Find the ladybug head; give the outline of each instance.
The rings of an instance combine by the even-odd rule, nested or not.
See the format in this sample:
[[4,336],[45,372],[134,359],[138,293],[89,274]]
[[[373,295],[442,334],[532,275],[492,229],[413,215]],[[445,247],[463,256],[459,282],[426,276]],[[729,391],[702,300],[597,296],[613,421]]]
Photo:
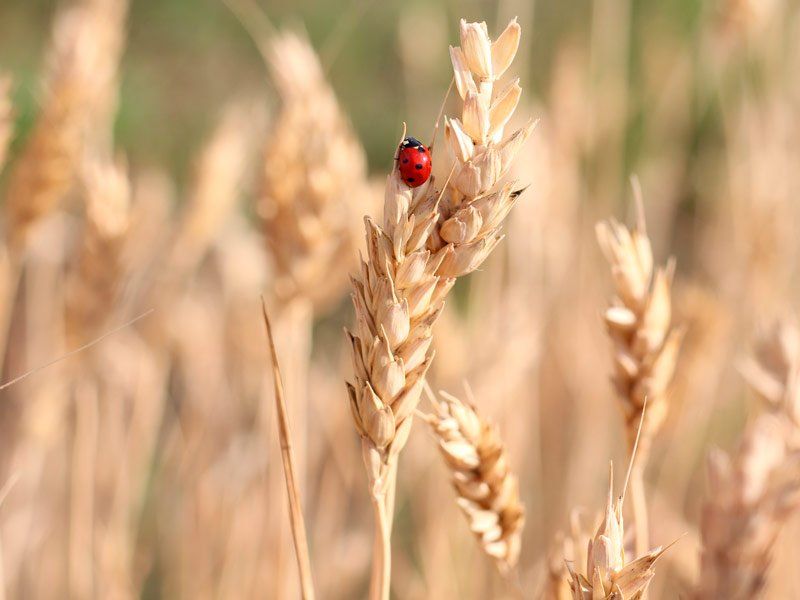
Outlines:
[[401,148],[424,148],[424,144],[423,144],[417,139],[411,136],[407,136],[401,144]]

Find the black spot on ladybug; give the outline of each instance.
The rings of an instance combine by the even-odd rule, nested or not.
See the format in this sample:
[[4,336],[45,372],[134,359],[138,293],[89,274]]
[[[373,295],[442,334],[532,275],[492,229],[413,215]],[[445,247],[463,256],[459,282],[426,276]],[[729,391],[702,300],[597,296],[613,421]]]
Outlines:
[[402,161],[403,164],[406,164],[410,161],[406,158],[405,157]]
[[423,167],[423,165],[421,164],[416,164],[415,167],[417,170],[421,170]]
[[413,177],[408,177],[407,180],[409,182],[414,182],[415,178]]

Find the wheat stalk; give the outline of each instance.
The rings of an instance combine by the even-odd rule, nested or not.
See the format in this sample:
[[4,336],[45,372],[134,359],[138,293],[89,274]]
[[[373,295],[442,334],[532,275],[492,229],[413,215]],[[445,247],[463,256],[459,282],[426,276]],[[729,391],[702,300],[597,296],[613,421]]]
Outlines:
[[[508,168],[517,149],[533,128],[531,124],[503,140],[503,127],[515,108],[520,93],[513,91],[492,98],[492,84],[511,63],[519,43],[520,28],[514,19],[493,45],[483,24],[461,22],[461,48],[451,50],[456,80],[463,99],[466,131],[477,134],[475,140],[462,130],[457,120],[449,120],[445,131],[457,153],[453,179],[445,190],[446,200],[434,190],[433,179],[414,190],[401,180],[396,168],[387,179],[383,221],[380,225],[369,217],[365,218],[367,257],[352,280],[356,322],[355,333],[348,333],[353,352],[355,382],[347,385],[354,422],[362,441],[362,450],[376,516],[376,555],[372,594],[373,598],[388,598],[390,563],[389,541],[394,472],[398,455],[408,439],[413,413],[419,402],[425,377],[433,357],[431,349],[432,327],[440,313],[444,299],[457,277],[475,270],[501,239],[499,227],[520,193],[509,184],[494,192],[490,190]],[[485,121],[487,135],[472,130],[474,120]]]
[[12,86],[12,80],[10,76],[4,74],[0,74],[0,173],[2,173],[6,160],[13,132],[13,120],[14,116],[11,98]]
[[[276,270],[273,292],[283,305],[298,297],[310,299],[319,310],[341,297],[359,235],[354,217],[368,209],[370,189],[366,180],[366,156],[325,77],[318,58],[306,37],[296,32],[282,32],[271,38],[266,52],[271,75],[281,99],[281,108],[265,145],[260,198],[258,209]],[[348,194],[342,195],[343,176],[347,179]]]
[[291,433],[289,419],[283,391],[283,382],[265,301],[262,296],[262,312],[269,344],[273,375],[279,437],[290,512],[290,518],[303,599],[308,600],[314,600],[315,596],[308,549],[305,523],[302,511],[302,504],[298,487],[291,442]]
[[772,550],[784,521],[800,506],[800,466],[797,380],[800,373],[800,334],[793,322],[784,322],[776,325],[768,335],[759,340],[754,357],[745,362],[742,369],[746,378],[771,412],[759,416],[745,431],[738,447],[731,457],[717,449],[708,456],[709,495],[702,510],[701,531],[703,545],[700,580],[696,593],[698,599],[741,599],[758,597],[763,591],[767,582]]
[[521,535],[524,524],[524,507],[520,501],[518,480],[511,472],[506,449],[495,426],[483,419],[476,411],[476,407],[444,392],[440,392],[440,401],[430,396],[436,412],[425,416],[438,442],[440,451],[451,473],[452,483],[457,495],[457,503],[467,519],[471,530],[477,537],[483,552],[493,559],[501,574],[507,575],[516,564],[519,556]]

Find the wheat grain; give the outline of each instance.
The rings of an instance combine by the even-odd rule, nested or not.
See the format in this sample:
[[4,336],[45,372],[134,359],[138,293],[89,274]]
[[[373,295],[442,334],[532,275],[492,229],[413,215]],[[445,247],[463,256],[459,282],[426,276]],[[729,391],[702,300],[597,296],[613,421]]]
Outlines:
[[476,407],[441,391],[439,401],[432,397],[436,411],[426,417],[438,441],[441,454],[451,472],[453,486],[458,497],[457,503],[467,519],[471,530],[477,537],[483,551],[494,560],[500,572],[505,575],[516,565],[519,556],[521,535],[524,524],[524,507],[520,501],[518,480],[511,472],[507,453],[496,427],[484,420],[476,411]]

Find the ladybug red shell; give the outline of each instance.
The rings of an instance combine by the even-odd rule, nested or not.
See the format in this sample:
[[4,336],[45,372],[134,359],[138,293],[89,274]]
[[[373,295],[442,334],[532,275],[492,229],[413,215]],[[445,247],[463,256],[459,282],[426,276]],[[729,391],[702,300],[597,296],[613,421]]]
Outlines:
[[417,139],[409,136],[405,138],[398,148],[397,160],[397,164],[402,180],[410,187],[414,188],[423,184],[429,179],[432,167],[431,154],[429,149]]

